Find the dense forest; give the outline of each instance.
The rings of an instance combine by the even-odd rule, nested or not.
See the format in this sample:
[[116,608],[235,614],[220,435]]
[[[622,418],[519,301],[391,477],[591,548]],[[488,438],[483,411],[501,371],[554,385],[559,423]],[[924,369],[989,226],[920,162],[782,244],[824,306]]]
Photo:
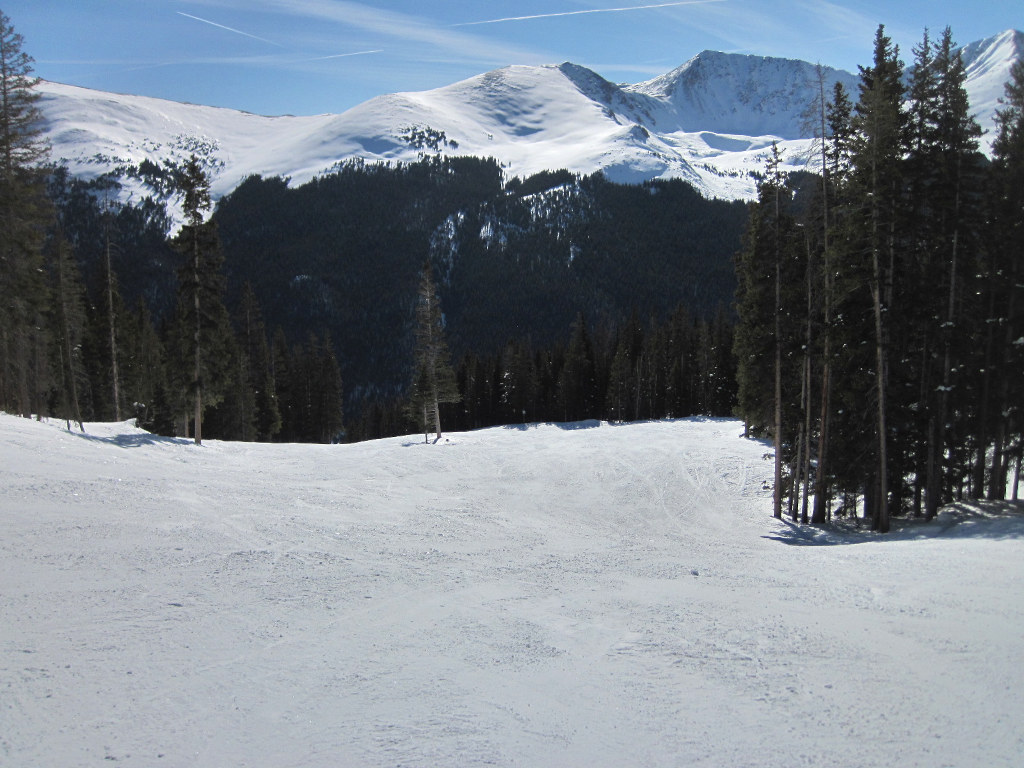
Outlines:
[[888,531],[892,516],[908,514],[932,518],[940,506],[958,497],[1001,499],[1018,484],[1022,454],[1024,388],[1024,64],[1016,62],[998,120],[991,161],[979,152],[980,129],[971,115],[964,87],[965,71],[948,28],[937,43],[925,35],[908,70],[881,26],[875,39],[873,64],[861,68],[859,94],[824,89],[818,106],[823,174],[812,184],[793,184],[781,174],[778,150],[769,162],[738,261],[737,325],[738,411],[752,428],[775,440],[775,516],[821,523],[832,513],[856,512],[859,502],[875,529]]

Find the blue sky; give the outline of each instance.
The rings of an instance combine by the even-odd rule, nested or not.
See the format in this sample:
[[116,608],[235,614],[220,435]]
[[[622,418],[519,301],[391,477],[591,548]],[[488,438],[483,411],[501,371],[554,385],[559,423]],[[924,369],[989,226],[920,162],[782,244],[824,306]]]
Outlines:
[[668,72],[704,49],[804,59],[850,70],[869,62],[876,25],[883,22],[907,61],[926,26],[936,35],[948,24],[961,45],[1013,28],[1024,29],[1024,0],[835,2],[808,0],[690,0],[684,3],[661,0],[388,0],[372,3],[343,0],[3,0],[0,7],[25,39],[24,49],[35,59],[36,74],[49,80],[104,90],[145,95],[274,115],[340,112],[379,94],[439,87],[504,65],[572,62],[589,67],[613,82],[638,82]]

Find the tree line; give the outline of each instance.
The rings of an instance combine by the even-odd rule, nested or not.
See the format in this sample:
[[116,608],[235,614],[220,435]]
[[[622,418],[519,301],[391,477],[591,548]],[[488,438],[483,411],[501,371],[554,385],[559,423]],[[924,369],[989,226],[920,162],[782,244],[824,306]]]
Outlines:
[[737,260],[737,312],[738,412],[751,428],[773,438],[775,446],[774,515],[814,523],[855,511],[859,502],[875,529],[888,531],[893,515],[934,516],[941,505],[958,498],[1002,499],[1019,478],[1024,430],[1024,309],[1021,274],[1024,213],[1024,63],[1016,62],[997,121],[991,162],[979,151],[980,129],[969,111],[963,64],[948,27],[937,42],[925,33],[908,71],[883,27],[877,28],[872,65],[860,68],[859,94],[822,82],[814,114],[819,127],[821,175],[789,179],[781,172],[781,152],[774,146]]
[[529,337],[512,339],[492,354],[465,353],[451,366],[455,387],[447,390],[452,396],[440,402],[439,415],[423,418],[420,412],[422,400],[414,394],[411,402],[400,396],[391,401],[377,401],[350,424],[353,440],[406,433],[410,416],[426,431],[440,419],[457,431],[501,425],[598,420],[622,422],[703,415],[730,417],[736,405],[736,370],[732,352],[734,319],[724,308],[709,320],[693,316],[682,304],[666,318],[632,316],[623,325],[591,327],[580,312],[563,338],[551,344],[537,345]]

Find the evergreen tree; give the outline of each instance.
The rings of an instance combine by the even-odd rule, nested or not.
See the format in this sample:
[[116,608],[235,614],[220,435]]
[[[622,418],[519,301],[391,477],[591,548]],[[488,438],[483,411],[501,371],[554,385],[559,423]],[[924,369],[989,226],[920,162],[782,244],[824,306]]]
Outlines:
[[791,441],[785,427],[793,422],[791,382],[799,379],[793,367],[795,349],[799,349],[798,321],[800,304],[791,297],[793,289],[803,284],[801,264],[793,255],[798,252],[795,220],[789,211],[790,196],[781,169],[781,155],[774,143],[766,173],[759,185],[759,200],[753,207],[744,246],[737,258],[737,310],[740,318],[733,344],[737,361],[738,413],[749,427],[767,429],[773,435],[775,450],[774,515],[781,518],[785,491],[783,468],[787,458],[786,447]]
[[629,420],[630,416],[636,418],[637,408],[633,407],[639,394],[629,342],[627,334],[621,334],[613,357],[609,374],[609,383],[608,390],[605,400],[610,420],[622,422]]
[[227,311],[223,303],[223,277],[219,269],[223,260],[215,222],[205,220],[205,212],[210,208],[209,181],[199,158],[192,154],[183,164],[171,166],[176,190],[181,195],[186,222],[175,239],[175,247],[185,260],[179,274],[179,295],[176,330],[180,337],[182,360],[191,374],[186,397],[192,407],[195,444],[201,444],[204,407],[216,405],[224,395],[223,389],[229,378],[230,353],[234,340]]
[[833,408],[833,357],[834,339],[833,320],[836,247],[835,234],[838,227],[836,211],[841,208],[838,191],[843,188],[850,168],[850,148],[852,136],[852,106],[842,82],[834,83],[832,100],[825,107],[827,128],[823,140],[822,187],[821,204],[822,208],[821,277],[819,283],[819,294],[821,298],[820,367],[820,403],[818,412],[816,464],[814,482],[814,504],[810,522],[817,524],[825,523],[830,502],[831,455],[830,450]]
[[583,313],[578,313],[572,328],[570,339],[558,378],[558,397],[561,410],[561,420],[572,422],[599,416],[597,398],[598,388],[594,349]]
[[236,321],[241,346],[248,360],[249,382],[255,396],[255,440],[270,442],[281,428],[281,416],[278,403],[271,356],[261,310],[251,284],[246,282],[243,289]]
[[439,296],[432,277],[432,268],[426,263],[421,272],[415,311],[415,377],[413,381],[410,400],[410,414],[421,422],[426,436],[433,426],[438,441],[442,435],[440,413],[440,403],[455,403],[461,400],[454,371],[451,366],[450,355],[445,335]]
[[40,166],[49,151],[41,137],[42,123],[37,105],[39,96],[33,89],[40,80],[33,76],[32,58],[22,50],[23,37],[15,32],[9,18],[0,11],[0,409],[24,415],[43,414],[49,375],[45,317],[47,293],[44,277],[43,238],[48,215],[44,201]]
[[67,421],[69,430],[72,419],[78,424],[80,430],[85,432],[79,393],[87,391],[87,379],[84,361],[82,357],[82,340],[85,332],[86,322],[83,289],[69,244],[58,234],[52,246],[51,278],[54,296],[52,302],[54,313],[53,323],[59,374],[56,378],[56,382],[52,412]]
[[[1024,170],[1024,61],[1013,64],[1001,108],[997,114],[997,132],[993,145],[992,225],[990,231],[987,262],[984,267],[984,307],[982,316],[986,330],[984,371],[982,396],[992,401],[982,413],[995,423],[981,421],[976,449],[977,465],[983,461],[983,453],[992,445],[992,464],[988,479],[988,498],[1004,499],[1011,460],[1015,457],[1018,481],[1024,446],[1024,320]],[[980,495],[980,477],[975,476],[974,495]]]
[[[926,518],[934,517],[940,504],[951,500],[951,468],[943,465],[952,402],[965,395],[965,376],[956,374],[972,345],[966,313],[972,313],[975,274],[979,271],[980,239],[979,227],[986,214],[982,207],[983,161],[977,146],[982,131],[970,113],[965,86],[966,72],[948,27],[930,56],[928,33],[918,49],[911,89],[911,150],[908,160],[909,193],[912,221],[907,230],[914,257],[905,276],[903,303],[913,328],[905,337],[912,354],[905,355],[910,369],[917,371],[917,389],[921,394],[913,410],[918,416],[912,438],[916,444],[914,513],[923,507]],[[921,285],[932,285],[932,290],[921,292]]]
[[537,382],[536,369],[531,346],[528,342],[507,344],[501,356],[502,373],[500,382],[501,400],[503,407],[505,420],[509,423],[524,423],[537,418]]
[[311,379],[314,385],[315,399],[313,406],[312,422],[315,428],[314,442],[331,443],[339,442],[344,436],[343,409],[343,391],[341,371],[329,334],[325,334],[320,343],[310,342],[310,359],[313,366]]
[[138,426],[160,434],[173,435],[173,413],[167,400],[166,377],[163,346],[154,325],[147,304],[140,297],[134,310],[126,312],[119,339],[122,350],[121,365],[126,403],[132,408]]
[[112,237],[112,212],[108,204],[104,219],[104,264],[103,299],[106,345],[109,351],[110,365],[111,400],[113,407],[115,421],[120,422],[122,418],[122,405],[120,361],[118,342],[118,328],[123,307],[115,273],[113,267],[113,252],[115,247]]
[[861,67],[860,95],[854,119],[853,165],[851,177],[858,205],[851,222],[848,258],[863,263],[869,288],[874,340],[875,469],[868,498],[873,514],[873,527],[887,533],[890,525],[889,423],[893,417],[889,395],[889,346],[898,307],[893,302],[898,258],[904,155],[907,148],[906,115],[903,108],[903,65],[897,48],[879,25],[875,38],[873,65],[867,68]]

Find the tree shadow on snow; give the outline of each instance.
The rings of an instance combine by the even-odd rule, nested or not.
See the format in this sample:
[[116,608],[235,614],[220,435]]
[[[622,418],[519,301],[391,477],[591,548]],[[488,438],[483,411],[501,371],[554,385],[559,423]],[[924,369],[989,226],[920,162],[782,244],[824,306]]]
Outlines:
[[541,426],[550,426],[569,431],[598,428],[602,426],[602,422],[598,420],[586,420],[575,422],[542,422],[520,423],[503,425],[503,429],[522,431],[527,431],[531,429],[535,429]]
[[[647,419],[624,421],[603,421],[595,419],[591,419],[572,422],[538,422],[518,423],[502,425],[504,429],[512,430],[525,431],[543,426],[551,426],[562,430],[571,431],[590,429],[602,427],[626,427],[647,424],[674,423],[723,423],[736,422],[736,418],[726,417],[700,416],[690,416],[681,418]],[[758,438],[757,442],[763,442],[767,445],[771,446],[771,441],[762,440]]]
[[178,437],[168,437],[144,432],[139,433],[108,435],[107,436],[86,433],[76,433],[80,438],[90,441],[125,448],[136,448],[155,445],[176,446],[185,446],[194,445],[194,441],[190,438]]
[[883,534],[870,530],[870,521],[839,520],[820,526],[801,525],[785,520],[781,521],[784,527],[763,537],[792,546],[831,546],[939,539],[976,539],[1005,540],[1024,539],[1024,501],[974,501],[956,503],[943,508],[931,522],[913,518],[897,518],[892,521],[890,533]]

